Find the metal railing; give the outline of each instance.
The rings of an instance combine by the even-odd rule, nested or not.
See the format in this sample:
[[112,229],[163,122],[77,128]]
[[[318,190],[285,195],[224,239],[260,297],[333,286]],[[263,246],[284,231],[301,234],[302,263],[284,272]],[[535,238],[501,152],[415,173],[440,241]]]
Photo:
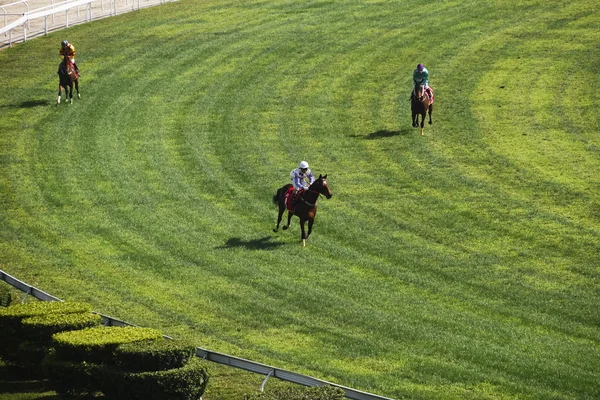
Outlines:
[[[31,10],[30,0],[22,0],[16,2],[0,6],[0,24],[5,25],[0,27],[0,48],[7,46],[12,47],[13,43],[26,41],[31,38],[47,34],[52,30],[56,30],[102,18],[113,16],[126,12],[157,5],[176,0],[67,0],[56,2],[50,0],[48,5]],[[80,14],[83,7],[84,13]]]
[[[253,361],[197,347],[195,355],[205,360],[241,369],[247,371],[266,376],[261,386],[261,392],[270,376],[286,381],[307,386],[331,386],[340,388],[344,391],[347,398],[357,400],[393,400],[385,397],[361,391],[326,381],[305,375],[267,365]],[[23,303],[29,295],[43,301],[62,301],[62,300],[17,279],[1,270],[0,271],[0,281],[4,281],[19,290],[25,293],[22,301]],[[103,324],[107,326],[136,326],[131,324],[97,312],[94,312],[102,317]],[[164,337],[171,339],[168,335]]]

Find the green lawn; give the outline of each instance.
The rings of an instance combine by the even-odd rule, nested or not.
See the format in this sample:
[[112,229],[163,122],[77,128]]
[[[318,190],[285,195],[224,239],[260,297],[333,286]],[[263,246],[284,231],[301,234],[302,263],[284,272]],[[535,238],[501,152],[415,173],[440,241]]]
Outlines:
[[[600,399],[600,262],[600,112],[600,10],[594,1],[380,1],[336,0],[181,1],[71,28],[0,51],[0,268],[63,299],[89,301],[97,311],[177,337],[192,338],[200,346],[398,399]],[[297,218],[289,231],[272,232],[277,217],[271,198],[300,160],[307,160],[316,174],[326,174],[334,197],[320,200],[313,235],[302,249]],[[413,70],[420,61],[429,68],[431,86],[437,91],[432,123],[421,137],[410,125],[409,95]],[[56,107],[58,46],[65,37],[77,47],[82,99]],[[207,400],[242,397],[223,392]]]

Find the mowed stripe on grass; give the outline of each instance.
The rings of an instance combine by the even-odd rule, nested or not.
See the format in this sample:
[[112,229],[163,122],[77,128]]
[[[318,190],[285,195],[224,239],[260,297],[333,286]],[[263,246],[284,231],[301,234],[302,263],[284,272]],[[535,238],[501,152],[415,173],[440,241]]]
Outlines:
[[[183,1],[51,34],[0,53],[2,125],[7,128],[0,137],[3,223],[0,263],[4,269],[63,298],[90,301],[97,310],[174,335],[191,337],[204,346],[396,398],[593,398],[598,396],[598,226],[597,148],[598,60],[598,13],[587,0],[560,5],[538,1],[509,2],[501,9],[480,2],[434,3],[375,1],[317,1],[195,2]],[[300,247],[297,219],[290,232],[270,233],[277,215],[270,199],[299,160],[307,159],[316,173],[328,174],[334,197],[320,200],[315,229],[306,249]],[[53,106],[57,45],[65,36],[77,46],[83,99],[70,106]],[[418,61],[429,67],[436,98],[432,126],[426,126],[424,139],[409,126],[411,73]],[[580,67],[590,72],[579,86]],[[14,72],[26,66],[25,80]]]

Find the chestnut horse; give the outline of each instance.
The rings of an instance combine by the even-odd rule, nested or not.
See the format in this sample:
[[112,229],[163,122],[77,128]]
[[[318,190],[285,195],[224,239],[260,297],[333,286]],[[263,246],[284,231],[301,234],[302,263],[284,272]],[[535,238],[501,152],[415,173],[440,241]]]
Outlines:
[[[297,215],[300,220],[302,245],[305,246],[306,241],[311,233],[317,209],[317,201],[320,195],[324,195],[328,199],[333,196],[326,180],[327,176],[319,175],[319,178],[314,181],[306,191],[297,194],[297,199],[294,211],[288,210],[288,214],[287,225],[283,226],[284,230],[288,229],[293,215]],[[286,209],[285,198],[287,192],[293,185],[287,184],[278,190],[273,197],[273,202],[278,205],[279,210],[278,214],[277,227],[272,231],[278,232],[279,226],[282,220],[282,216]],[[308,220],[308,233],[305,232],[305,224]]]
[[[416,97],[414,94],[414,90],[411,96],[412,122],[412,126],[416,128],[419,126],[419,115],[421,116],[421,120],[420,124],[421,130],[421,135],[424,136],[424,124],[426,116],[427,111],[429,111],[429,124],[432,124],[432,119],[433,102],[426,93],[423,85],[419,85],[416,89]],[[433,96],[433,90],[431,91]]]
[[64,57],[63,61],[59,65],[58,71],[59,79],[59,85],[58,92],[57,105],[59,105],[61,101],[62,90],[64,87],[65,93],[65,97],[68,103],[72,104],[73,100],[73,86],[75,86],[77,93],[78,98],[81,98],[79,93],[78,84],[78,76],[76,72],[73,64],[69,57]]

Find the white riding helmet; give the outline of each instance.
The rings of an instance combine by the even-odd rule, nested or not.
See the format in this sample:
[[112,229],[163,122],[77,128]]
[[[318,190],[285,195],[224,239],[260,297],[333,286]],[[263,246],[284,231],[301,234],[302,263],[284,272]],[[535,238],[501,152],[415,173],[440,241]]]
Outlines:
[[299,165],[299,167],[300,169],[309,168],[309,164],[305,161],[301,161]]

